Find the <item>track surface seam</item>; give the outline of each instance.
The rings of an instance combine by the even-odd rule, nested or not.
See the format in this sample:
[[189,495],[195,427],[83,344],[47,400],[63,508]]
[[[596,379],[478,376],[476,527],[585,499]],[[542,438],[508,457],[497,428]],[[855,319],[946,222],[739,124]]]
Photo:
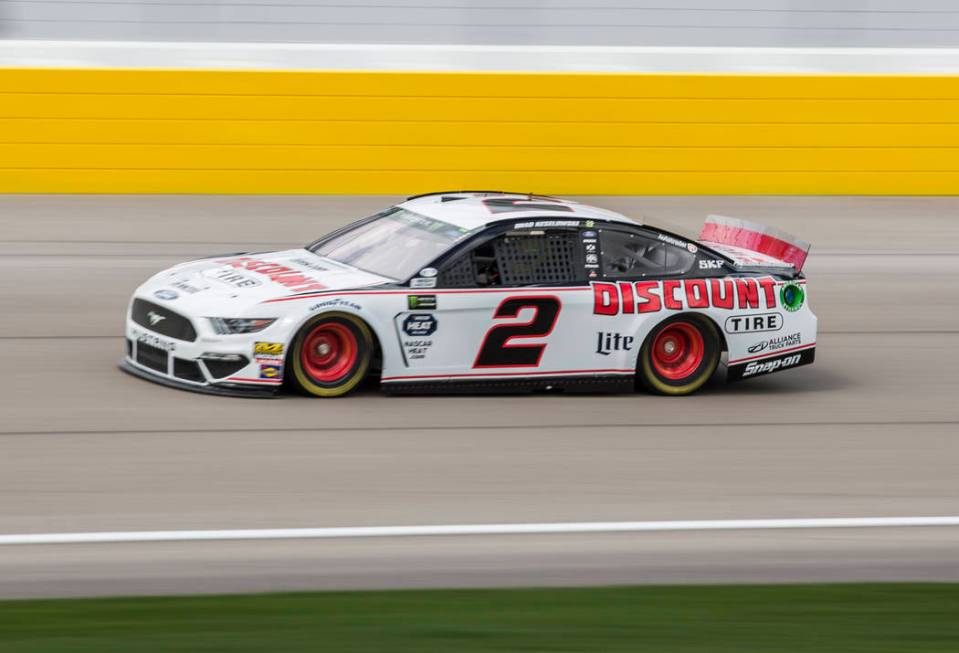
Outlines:
[[209,433],[260,433],[265,431],[281,433],[400,431],[424,431],[527,430],[607,429],[626,428],[636,429],[659,428],[728,428],[797,426],[804,427],[848,426],[942,426],[959,425],[958,420],[912,420],[892,421],[888,420],[787,422],[725,422],[720,425],[713,423],[657,423],[571,424],[527,425],[507,424],[412,426],[351,426],[329,427],[278,427],[274,426],[206,429],[201,428],[139,429],[64,430],[0,432],[0,436],[77,435],[152,434]]

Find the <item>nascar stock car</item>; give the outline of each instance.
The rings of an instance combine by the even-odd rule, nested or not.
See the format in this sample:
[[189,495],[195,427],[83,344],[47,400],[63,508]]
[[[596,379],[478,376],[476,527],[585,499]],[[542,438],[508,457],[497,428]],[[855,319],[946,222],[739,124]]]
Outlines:
[[734,381],[798,367],[814,361],[817,321],[809,307],[802,267],[810,246],[788,235],[740,220],[711,215],[696,240],[600,208],[545,196],[496,192],[460,191],[420,195],[327,235],[305,247],[285,251],[222,255],[179,264],[150,278],[134,292],[127,314],[125,370],[142,378],[185,389],[232,395],[272,395],[285,383],[312,396],[333,397],[347,394],[368,377],[392,393],[537,390],[623,390],[641,386],[661,394],[686,395],[702,387],[726,355],[727,380]]

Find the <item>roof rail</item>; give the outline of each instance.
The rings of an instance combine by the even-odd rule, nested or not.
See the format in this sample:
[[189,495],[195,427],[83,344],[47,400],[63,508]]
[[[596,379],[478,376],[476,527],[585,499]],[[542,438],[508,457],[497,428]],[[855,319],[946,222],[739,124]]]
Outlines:
[[410,201],[426,197],[438,195],[459,194],[474,194],[478,195],[487,194],[516,195],[528,195],[532,197],[538,197],[542,198],[557,199],[549,196],[526,192],[519,192],[495,190],[448,190],[446,191],[430,192],[407,197],[406,201]]

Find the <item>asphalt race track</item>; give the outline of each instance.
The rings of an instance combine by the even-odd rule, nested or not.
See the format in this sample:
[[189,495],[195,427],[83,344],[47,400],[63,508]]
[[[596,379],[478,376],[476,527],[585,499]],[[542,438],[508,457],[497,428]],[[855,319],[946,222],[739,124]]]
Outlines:
[[[646,396],[384,397],[371,389],[339,401],[290,396],[270,401],[211,397],[169,389],[127,376],[118,370],[124,309],[132,289],[153,272],[191,256],[294,247],[396,198],[0,196],[0,534],[141,530],[753,518],[959,515],[959,198],[592,198],[596,204],[696,229],[710,211],[783,227],[815,245],[808,266],[810,301],[821,322],[816,365],[727,387],[718,376],[699,396],[675,399]],[[384,587],[849,580],[959,580],[959,527],[769,531],[388,538],[369,539],[0,546],[0,597]]]

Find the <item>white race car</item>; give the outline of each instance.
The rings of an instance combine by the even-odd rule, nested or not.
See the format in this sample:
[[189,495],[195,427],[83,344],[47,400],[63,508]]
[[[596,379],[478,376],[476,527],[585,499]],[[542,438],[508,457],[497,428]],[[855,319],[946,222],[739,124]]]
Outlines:
[[730,382],[813,363],[817,328],[801,270],[810,246],[786,234],[739,220],[710,215],[696,241],[631,219],[614,212],[556,198],[514,193],[459,191],[421,195],[334,232],[303,248],[274,252],[223,255],[179,264],[152,277],[134,292],[127,315],[124,371],[177,388],[221,394],[262,396],[275,394],[285,382],[310,396],[344,396],[367,378],[392,393],[560,390],[632,390],[636,383],[661,394],[682,395],[696,391],[715,373],[724,353]]

